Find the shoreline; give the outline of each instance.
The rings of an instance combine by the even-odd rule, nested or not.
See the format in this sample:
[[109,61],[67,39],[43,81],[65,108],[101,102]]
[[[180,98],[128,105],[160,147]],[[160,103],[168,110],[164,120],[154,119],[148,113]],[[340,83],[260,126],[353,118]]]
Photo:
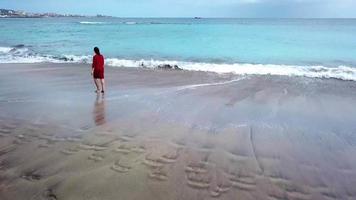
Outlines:
[[244,76],[193,71],[106,67],[107,92],[104,96],[95,94],[90,72],[90,65],[82,64],[0,64],[0,199],[105,199],[202,199],[285,199],[356,199],[355,181],[356,177],[356,139],[354,135],[356,120],[356,82],[330,79],[268,75],[252,75]]
[[[196,72],[213,73],[222,75],[227,74],[231,74],[237,76],[275,76],[300,77],[322,79],[335,79],[345,81],[356,81],[356,68],[342,65],[335,67],[316,65],[296,65],[274,64],[260,64],[238,63],[219,63],[197,62],[166,60],[135,60],[111,58],[106,58],[106,66],[112,68],[134,68],[160,70],[180,70]],[[46,56],[42,57],[38,55],[31,58],[25,58],[30,60],[31,62],[18,62],[0,63],[2,65],[20,64],[24,65],[28,64],[47,65],[54,65],[58,64],[69,65],[89,65],[90,56],[66,56],[62,57],[54,56]],[[27,47],[21,44],[20,47],[3,47],[5,51],[13,51],[10,49],[22,48],[26,48],[28,51]],[[32,62],[30,59],[39,59],[43,61],[40,62]],[[47,60],[44,63],[43,60]]]

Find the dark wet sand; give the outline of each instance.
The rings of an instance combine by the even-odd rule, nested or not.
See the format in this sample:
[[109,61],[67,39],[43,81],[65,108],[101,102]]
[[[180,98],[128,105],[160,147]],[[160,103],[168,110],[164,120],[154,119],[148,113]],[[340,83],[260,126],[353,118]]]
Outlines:
[[250,76],[218,75],[213,73],[123,68],[107,68],[108,93],[103,96],[95,94],[88,66],[67,64],[0,64],[0,200],[7,200],[112,200],[154,200],[227,199],[231,200],[258,199],[265,200],[356,199],[356,82],[334,80],[273,76]]

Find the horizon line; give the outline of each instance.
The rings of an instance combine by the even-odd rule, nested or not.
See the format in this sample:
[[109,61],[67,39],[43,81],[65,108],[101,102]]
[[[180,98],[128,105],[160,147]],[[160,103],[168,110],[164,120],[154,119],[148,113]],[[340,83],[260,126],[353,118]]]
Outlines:
[[[156,19],[163,18],[170,19],[168,18],[175,19],[180,19],[178,18],[187,19],[195,18],[202,19],[356,19],[356,17],[272,17],[241,17],[213,16],[207,17],[196,15],[198,16],[148,16],[144,17],[136,16],[117,16],[113,15],[101,14],[98,13],[94,15],[90,14],[78,14],[74,13],[56,12],[51,11],[39,12],[30,11],[12,8],[0,8],[0,9],[9,10],[20,11],[35,14],[43,14],[52,13],[62,15],[78,15],[78,19],[79,17],[108,18],[123,18],[150,19]],[[15,18],[17,17],[12,17]]]

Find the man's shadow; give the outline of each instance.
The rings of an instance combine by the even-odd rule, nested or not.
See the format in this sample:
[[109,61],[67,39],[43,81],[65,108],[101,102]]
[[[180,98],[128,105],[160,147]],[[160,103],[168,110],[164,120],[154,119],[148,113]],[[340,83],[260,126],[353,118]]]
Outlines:
[[96,126],[100,126],[106,123],[106,119],[105,104],[105,100],[104,95],[98,94],[97,95],[94,105],[93,114],[93,118],[96,125]]

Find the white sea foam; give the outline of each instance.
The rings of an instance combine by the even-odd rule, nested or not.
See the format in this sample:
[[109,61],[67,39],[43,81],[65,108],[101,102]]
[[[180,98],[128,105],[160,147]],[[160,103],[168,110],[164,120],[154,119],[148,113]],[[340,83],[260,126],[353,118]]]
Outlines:
[[22,45],[19,47],[0,47],[0,63],[42,63],[42,62],[61,63],[69,62],[76,63],[87,63],[91,60],[91,56],[87,56],[65,55],[61,56],[45,55],[41,55],[36,53],[30,49]]
[[[172,66],[177,65],[180,69],[195,71],[203,71],[221,73],[232,73],[240,75],[271,75],[294,76],[300,76],[316,78],[332,78],[346,80],[356,81],[356,68],[347,66],[328,67],[320,66],[308,66],[286,65],[264,64],[246,64],[240,63],[230,64],[195,62],[189,62],[166,60],[135,60],[111,58],[106,58],[106,65],[114,67],[136,67],[157,68],[158,66],[167,64]],[[72,55],[55,56],[47,55],[41,55],[37,54],[25,47],[18,48],[6,47],[0,47],[0,63],[40,63],[44,62],[61,63],[90,63],[93,56],[87,55],[82,56]]]
[[13,48],[7,47],[0,47],[0,53],[9,53],[12,49]]
[[243,77],[239,78],[227,81],[217,82],[201,84],[196,84],[181,86],[178,87],[177,90],[178,91],[190,89],[195,89],[200,87],[213,86],[224,85],[229,84],[240,81],[241,80],[245,79],[246,78]]
[[[106,24],[110,24],[110,22],[106,22],[94,21],[80,21],[79,24],[86,25],[99,25]],[[139,24],[137,22],[133,21],[125,21],[127,22],[122,22],[122,24],[131,25]]]
[[154,68],[160,65],[168,64],[174,66],[172,65],[176,65],[181,68],[185,70],[200,71],[204,71],[220,73],[232,73],[242,75],[271,75],[294,76],[300,76],[316,78],[334,78],[344,80],[349,80],[356,81],[356,68],[345,66],[332,67],[316,66],[306,66],[286,65],[264,64],[246,64],[242,63],[228,64],[206,63],[198,62],[190,62],[170,61],[148,60],[136,60],[114,59],[107,59],[107,64],[111,66],[122,67],[143,67]]
[[29,63],[48,62],[57,62],[57,59],[53,58],[50,56],[41,56],[35,53],[28,48],[21,45],[21,47],[0,47],[0,63]]
[[35,56],[37,55],[21,57],[11,56],[1,56],[0,54],[0,63],[40,63],[47,62],[56,63],[60,63],[62,62],[58,60],[53,58],[42,56]]
[[132,21],[128,21],[124,23],[128,25],[134,25],[138,23],[133,21]]
[[93,21],[82,21],[78,23],[83,24],[90,25],[101,24],[107,24],[107,22],[103,22]]
[[83,56],[71,55],[65,55],[62,57],[58,59],[64,62],[82,63],[87,63],[91,62],[92,58],[92,56],[86,55],[88,56],[82,55]]

